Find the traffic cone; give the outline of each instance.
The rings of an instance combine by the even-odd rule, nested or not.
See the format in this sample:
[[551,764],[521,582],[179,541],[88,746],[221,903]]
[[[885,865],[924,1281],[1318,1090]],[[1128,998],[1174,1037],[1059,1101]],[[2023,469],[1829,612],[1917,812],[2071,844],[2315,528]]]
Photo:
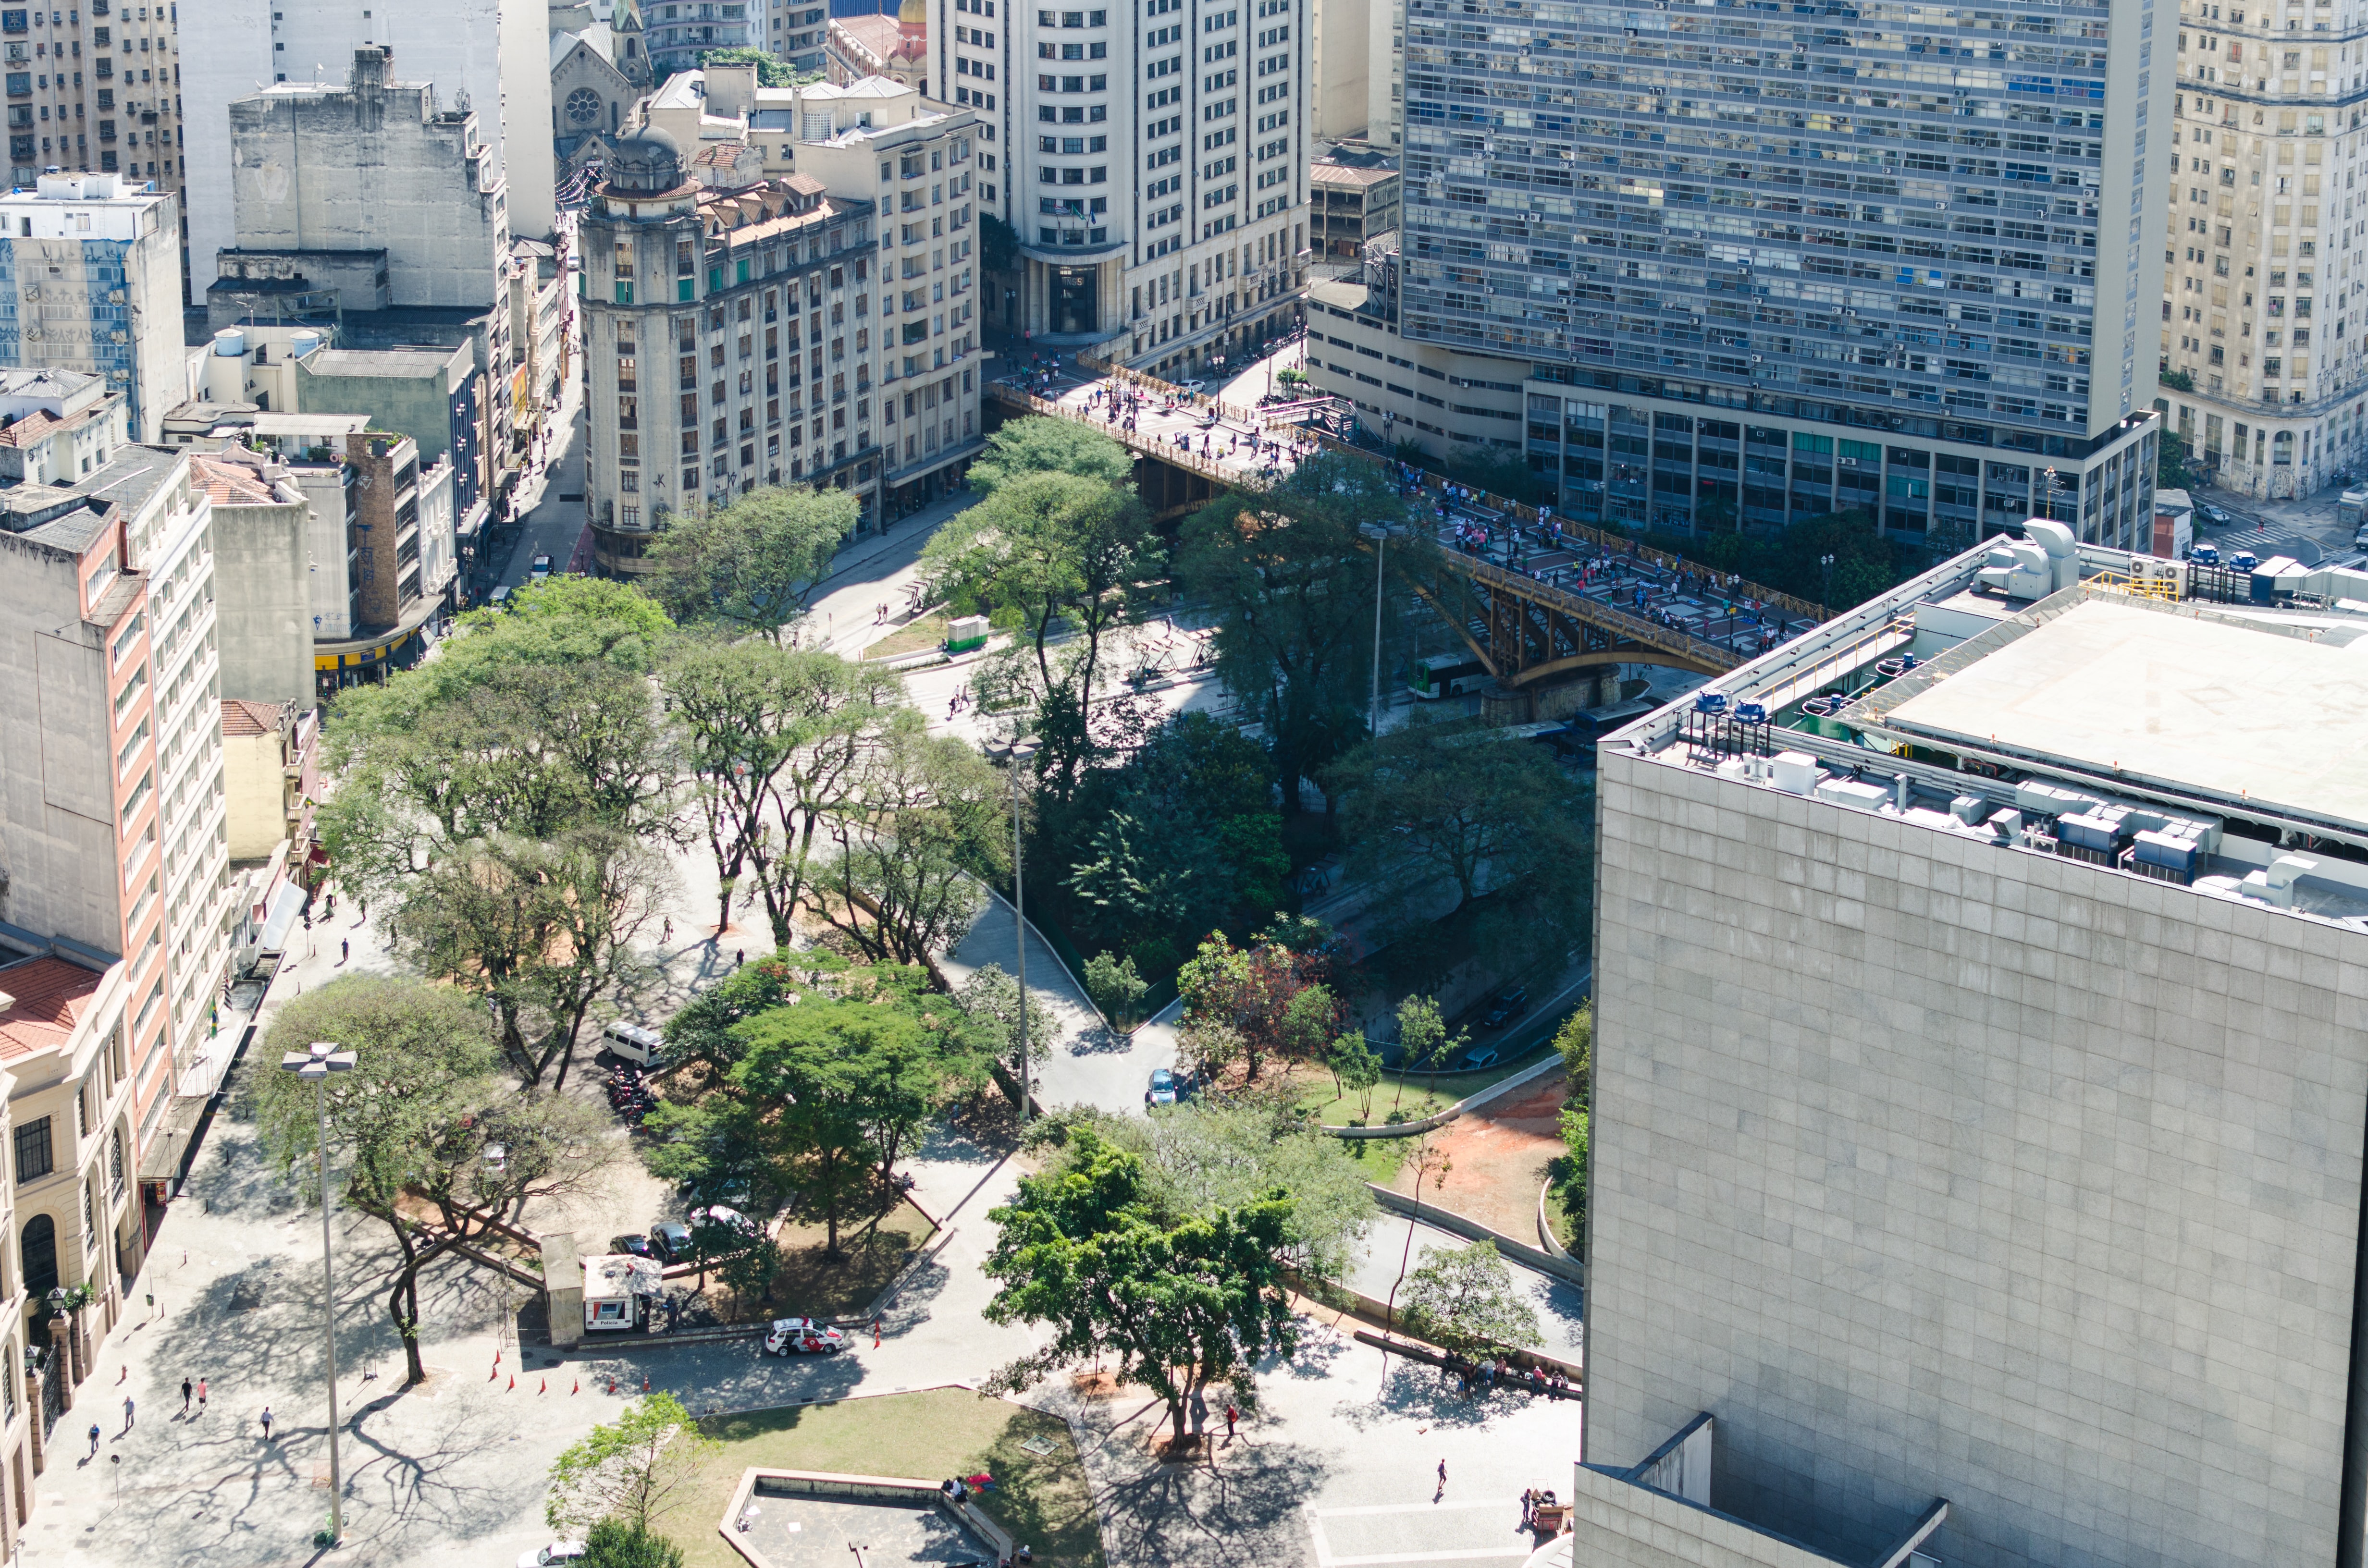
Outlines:
[[580,1378],[571,1388],[571,1395],[580,1392]]
[[497,1363],[489,1372],[489,1381],[495,1381],[500,1375],[498,1365]]
[[547,1393],[547,1376],[541,1381],[541,1385],[538,1390],[538,1393]]
[[506,1392],[514,1392],[516,1385],[514,1374],[508,1380],[507,1387]]

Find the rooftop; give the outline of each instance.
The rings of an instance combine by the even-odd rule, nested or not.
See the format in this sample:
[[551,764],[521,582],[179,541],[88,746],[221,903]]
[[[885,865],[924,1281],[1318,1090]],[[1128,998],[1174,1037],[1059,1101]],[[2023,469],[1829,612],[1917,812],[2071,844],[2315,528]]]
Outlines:
[[1659,762],[1897,819],[2010,851],[2046,854],[2368,930],[2368,572],[2239,558],[2178,562],[2076,544],[2065,526],[2032,518],[2021,540],[1997,539],[1767,653],[1607,741]]
[[246,738],[278,733],[285,710],[291,706],[243,699],[223,699],[222,702],[222,733],[225,738]]
[[86,1013],[104,978],[101,973],[56,957],[45,956],[0,968],[0,1061],[17,1059],[45,1050],[63,1048],[71,1040],[75,1026]]
[[216,506],[270,506],[281,504],[268,479],[263,474],[260,461],[240,460],[237,455],[216,456],[193,454],[190,459],[191,476]]
[[457,350],[430,348],[345,349],[325,347],[308,358],[303,366],[313,376],[355,377],[381,377],[393,379],[416,379],[440,373],[448,366]]

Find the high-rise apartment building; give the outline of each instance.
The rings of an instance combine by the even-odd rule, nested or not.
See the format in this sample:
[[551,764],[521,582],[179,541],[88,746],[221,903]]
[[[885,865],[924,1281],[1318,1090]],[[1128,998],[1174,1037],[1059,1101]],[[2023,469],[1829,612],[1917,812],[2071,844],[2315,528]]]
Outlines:
[[12,183],[28,187],[44,168],[116,173],[176,190],[183,179],[180,75],[177,47],[177,5],[125,5],[117,0],[87,0],[84,6],[58,10],[0,6],[0,57],[4,57]]
[[2361,1562],[2368,1478],[2368,1268],[2362,1179],[2368,1151],[2368,1050],[2356,999],[2368,985],[2368,774],[2351,761],[2368,737],[2358,692],[2368,573],[2273,567],[2260,575],[2079,546],[2065,525],[2032,519],[2022,540],[1965,552],[1603,742],[1588,1253],[1588,1413],[1577,1483],[1579,1562],[1641,1568],[1907,1564],[1913,1551],[1958,1568],[2166,1568]]
[[131,1082],[129,1162],[144,1154],[179,1078],[206,1043],[208,1013],[225,971],[230,911],[210,499],[190,482],[186,454],[136,444],[113,452],[108,464],[69,483],[0,489],[0,726],[12,739],[0,752],[0,924],[125,967],[125,1061],[115,1069]]
[[1946,540],[2051,510],[2102,542],[2133,539],[2150,493],[2153,367],[2139,328],[2160,291],[2155,248],[2170,118],[2175,17],[2166,0],[2007,11],[1878,6],[1814,17],[1684,3],[1633,12],[1511,0],[1404,0],[1404,243],[1395,327],[1405,342],[1500,358],[1525,394],[1523,428],[1458,425],[1446,389],[1416,387],[1450,439],[1520,440],[1573,517],[1679,531],[1762,527],[1860,506],[1901,538]]
[[657,77],[696,67],[708,51],[750,47],[762,42],[762,0],[654,0],[641,12],[648,53]]
[[181,400],[186,383],[180,304],[181,253],[176,197],[105,174],[43,174],[33,187],[0,195],[0,364],[96,373],[126,399],[126,411],[135,439],[156,439],[164,414]]
[[1310,114],[1308,6],[1301,0],[1119,0],[1110,6],[1041,8],[1023,0],[933,0],[929,36],[937,93],[985,113],[987,146],[981,177],[987,202],[1017,233],[1020,283],[991,315],[1011,330],[1070,345],[1097,345],[1136,367],[1170,371],[1238,355],[1281,324],[1304,280],[1306,165]]
[[2361,164],[2368,141],[2356,107],[2368,68],[2368,14],[2348,0],[2251,0],[2246,4],[2182,0],[2179,24],[2159,355],[2167,371],[2161,400],[2204,470],[2221,484],[2250,496],[2304,496],[2368,456],[2362,354],[2363,295]]
[[193,296],[201,300],[216,275],[217,253],[236,244],[233,171],[240,165],[227,106],[276,84],[320,84],[334,91],[359,51],[374,45],[393,50],[407,82],[433,83],[443,110],[474,114],[480,137],[491,153],[491,181],[507,185],[507,226],[518,235],[543,239],[554,231],[556,176],[547,5],[541,0],[425,0],[389,6],[381,0],[217,0],[181,42],[187,118],[188,237]]

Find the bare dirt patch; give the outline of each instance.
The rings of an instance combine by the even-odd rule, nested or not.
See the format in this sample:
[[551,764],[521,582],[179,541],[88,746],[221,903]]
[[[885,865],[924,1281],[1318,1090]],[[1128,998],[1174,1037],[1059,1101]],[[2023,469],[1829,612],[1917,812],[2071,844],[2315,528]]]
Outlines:
[[[1431,1134],[1432,1146],[1444,1150],[1452,1164],[1443,1186],[1436,1188],[1440,1205],[1514,1239],[1535,1244],[1537,1199],[1550,1162],[1565,1152],[1558,1132],[1560,1110],[1569,1093],[1565,1073],[1558,1071],[1539,1079],[1522,1092],[1464,1115]],[[1391,1184],[1395,1190],[1411,1193],[1416,1174],[1410,1166],[1401,1166]],[[1435,1187],[1426,1181],[1423,1197],[1429,1202]]]

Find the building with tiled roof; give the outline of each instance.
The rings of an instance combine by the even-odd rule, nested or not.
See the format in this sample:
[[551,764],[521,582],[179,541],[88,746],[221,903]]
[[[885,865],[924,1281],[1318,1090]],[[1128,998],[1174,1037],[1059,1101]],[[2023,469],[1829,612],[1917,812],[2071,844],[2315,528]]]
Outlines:
[[85,476],[105,466],[111,453],[130,440],[125,394],[110,390],[105,376],[90,372],[45,368],[0,369],[0,483],[52,483]]

